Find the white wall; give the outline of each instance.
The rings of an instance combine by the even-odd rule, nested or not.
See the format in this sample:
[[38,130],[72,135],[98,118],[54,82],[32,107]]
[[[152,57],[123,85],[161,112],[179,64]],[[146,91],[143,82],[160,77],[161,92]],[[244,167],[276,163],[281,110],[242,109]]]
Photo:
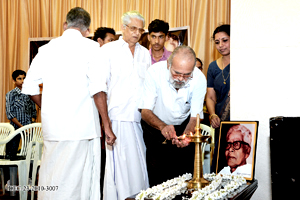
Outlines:
[[231,97],[231,120],[258,120],[259,122],[256,168],[255,178],[258,179],[258,188],[254,194],[252,199],[257,200],[266,199],[272,199],[271,190],[270,155],[270,149],[269,138],[270,134],[269,125],[269,118],[277,116],[300,116],[300,47],[300,0],[232,0],[231,3]]

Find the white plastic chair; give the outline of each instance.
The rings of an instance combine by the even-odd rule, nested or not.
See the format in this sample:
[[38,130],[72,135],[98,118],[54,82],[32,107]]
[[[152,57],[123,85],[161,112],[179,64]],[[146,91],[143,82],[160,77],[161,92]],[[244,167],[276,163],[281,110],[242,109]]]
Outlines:
[[[0,123],[0,140],[4,139],[11,133],[15,131],[14,127],[9,123]],[[5,150],[6,144],[2,144],[1,146],[0,144],[0,155],[3,156],[5,155]]]
[[[4,139],[4,138],[8,137],[9,134],[15,131],[14,127],[9,123],[0,123],[0,140]],[[3,194],[5,194],[5,188],[4,177],[3,168],[0,168],[1,185],[2,186]],[[1,146],[0,144],[0,156],[4,156],[5,154],[5,150],[6,144],[2,144]]]
[[[213,128],[208,126],[204,124],[200,124],[201,132],[202,135],[206,136],[210,135],[211,136],[210,151],[210,166],[212,165],[212,161],[214,148],[214,130]],[[202,163],[203,161],[202,165],[204,164],[204,160],[205,148],[207,143],[203,143],[201,144],[202,156]]]
[[[29,143],[32,141],[43,142],[41,123],[34,123],[32,124],[26,125],[16,130],[5,138],[0,140],[0,145],[8,143],[9,141],[17,135],[20,134],[21,138],[21,150],[19,154],[16,155],[21,156],[26,156],[29,147]],[[17,185],[17,175],[18,173],[19,183],[18,185],[22,187],[27,186],[28,183],[27,172],[26,160],[16,160],[12,161],[8,159],[0,159],[0,166],[3,165],[15,165],[18,167],[10,167],[10,177],[11,185]],[[27,198],[27,191],[25,190],[19,192],[21,200],[26,200]],[[15,195],[15,191],[11,191],[11,195]],[[31,159],[33,159],[32,154],[30,158]]]
[[[25,194],[21,199],[21,197],[20,195],[20,199],[28,200],[27,199],[28,190],[31,186],[32,185],[28,185],[28,181],[30,168],[31,161],[34,160],[34,157],[36,153],[37,150],[38,152],[39,142],[35,141],[31,141],[28,146],[27,150],[26,161],[25,159],[26,173],[26,179],[25,181],[26,185],[24,185],[26,189]],[[31,191],[31,193],[34,193],[34,191]],[[22,162],[24,162],[23,160]]]
[[[34,155],[32,169],[32,178],[31,176],[32,182],[32,186],[35,186],[36,177],[37,173],[37,169],[40,165],[41,161],[41,157],[42,153],[43,143],[41,142],[36,142],[35,148],[34,151]],[[34,191],[31,191],[31,200],[35,199],[34,198]],[[28,174],[29,176],[29,172],[28,170]]]

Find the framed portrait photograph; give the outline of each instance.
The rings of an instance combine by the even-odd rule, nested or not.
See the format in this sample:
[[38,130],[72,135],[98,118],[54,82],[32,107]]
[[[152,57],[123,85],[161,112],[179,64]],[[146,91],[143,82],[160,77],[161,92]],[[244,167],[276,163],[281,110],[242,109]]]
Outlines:
[[255,164],[256,152],[257,141],[258,121],[223,121],[220,126],[220,130],[218,147],[217,160],[216,170],[217,174],[225,174],[240,175],[250,181],[254,179]]

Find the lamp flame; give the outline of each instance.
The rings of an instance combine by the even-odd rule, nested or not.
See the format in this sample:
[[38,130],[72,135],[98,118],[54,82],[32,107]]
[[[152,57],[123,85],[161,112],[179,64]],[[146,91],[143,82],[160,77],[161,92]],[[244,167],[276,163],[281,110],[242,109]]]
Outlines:
[[184,134],[178,137],[178,140],[184,140],[186,136],[185,132]]

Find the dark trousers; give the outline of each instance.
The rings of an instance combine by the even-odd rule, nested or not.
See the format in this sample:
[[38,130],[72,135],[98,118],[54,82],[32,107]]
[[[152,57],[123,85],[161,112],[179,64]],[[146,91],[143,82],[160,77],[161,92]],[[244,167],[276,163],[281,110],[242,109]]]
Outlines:
[[[21,137],[20,134],[18,134],[10,141],[6,144],[5,155],[6,153],[6,158],[13,160],[16,158],[18,151],[18,149]],[[9,174],[10,174],[9,167],[7,166],[2,166],[3,168],[4,175],[4,179],[5,183],[10,179]]]
[[[172,141],[167,141],[167,144],[162,144],[165,140],[165,138],[160,131],[148,125],[145,121],[141,120],[141,124],[143,129],[143,134],[146,147],[147,148],[146,153],[147,168],[149,180],[150,187],[160,184],[170,179],[177,177],[186,173],[193,173],[194,163],[194,152],[195,154],[194,144],[192,143],[188,146],[183,148],[179,148],[175,145],[172,145]],[[180,125],[174,126],[176,131],[177,136],[182,135],[188,123],[190,118],[189,117]]]
[[19,133],[18,135],[17,135],[10,141],[6,144],[6,155],[10,157],[11,159],[11,157],[15,157],[17,154],[20,141],[21,137]]

